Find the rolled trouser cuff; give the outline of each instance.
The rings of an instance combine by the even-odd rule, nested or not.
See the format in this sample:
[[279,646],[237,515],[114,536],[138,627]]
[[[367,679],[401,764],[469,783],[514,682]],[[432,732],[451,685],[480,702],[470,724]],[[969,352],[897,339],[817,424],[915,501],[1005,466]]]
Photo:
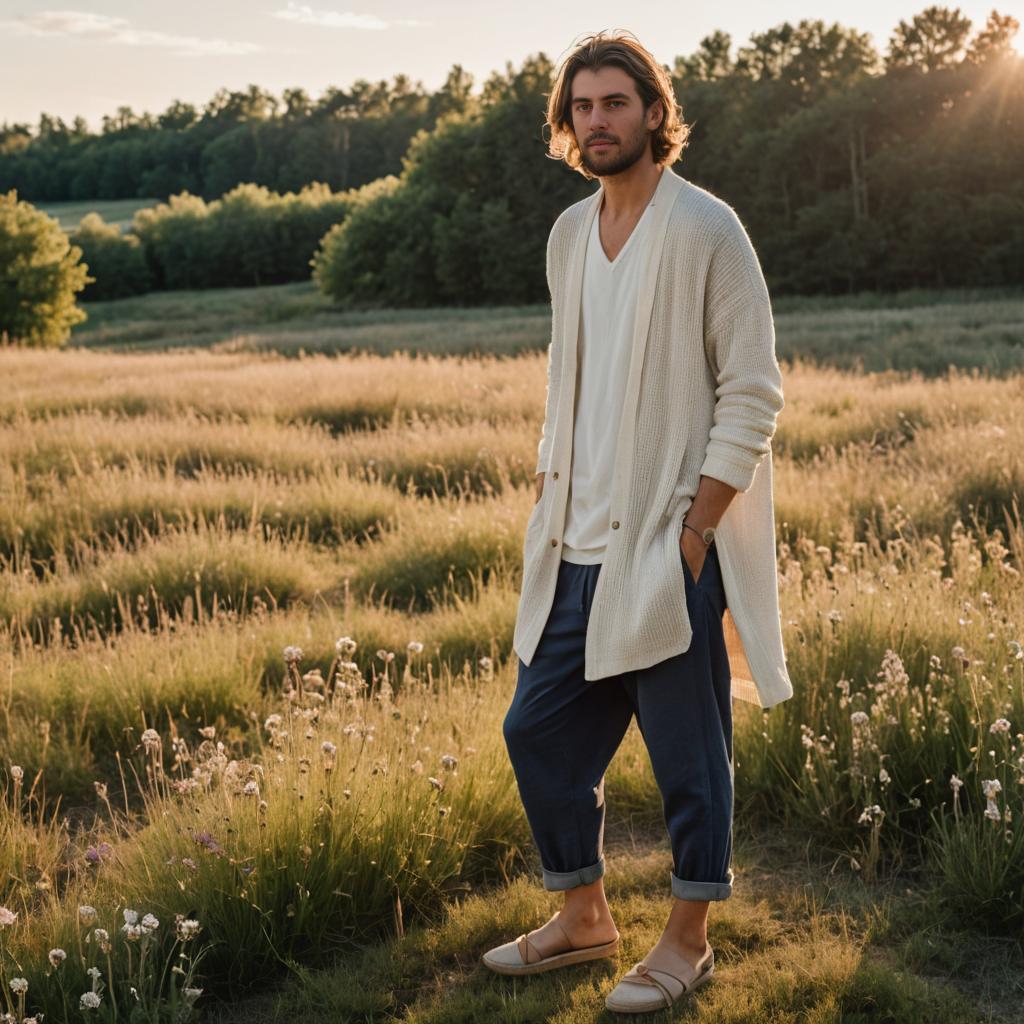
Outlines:
[[672,895],[677,898],[696,901],[711,901],[728,899],[732,894],[733,874],[730,870],[727,881],[717,882],[686,881],[679,878],[670,872]]
[[542,875],[544,888],[553,891],[559,891],[566,890],[594,882],[605,874],[605,860],[603,856],[595,863],[571,872],[554,872],[542,867]]

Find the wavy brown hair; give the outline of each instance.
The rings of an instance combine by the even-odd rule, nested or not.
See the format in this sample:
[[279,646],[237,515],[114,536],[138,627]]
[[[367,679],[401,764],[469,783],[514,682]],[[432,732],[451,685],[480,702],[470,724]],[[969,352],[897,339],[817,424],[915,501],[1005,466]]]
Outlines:
[[609,33],[602,31],[586,37],[566,58],[557,71],[553,88],[547,99],[546,125],[551,131],[548,147],[548,157],[562,160],[589,179],[596,177],[583,166],[579,147],[572,124],[571,85],[576,73],[582,69],[596,70],[605,66],[619,67],[633,78],[646,111],[655,101],[663,104],[664,115],[658,128],[652,132],[652,156],[656,164],[668,166],[675,162],[687,142],[689,127],[684,123],[670,75],[640,43],[632,33],[622,30]]

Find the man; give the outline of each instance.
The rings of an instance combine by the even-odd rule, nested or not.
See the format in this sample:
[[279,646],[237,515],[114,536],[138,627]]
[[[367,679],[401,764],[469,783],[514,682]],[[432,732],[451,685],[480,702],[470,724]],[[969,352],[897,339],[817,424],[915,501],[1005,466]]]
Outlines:
[[[644,1012],[666,1006],[710,978],[714,962],[706,931],[709,902],[730,897],[733,782],[731,699],[736,695],[768,707],[791,696],[779,621],[770,443],[783,402],[770,302],[756,253],[730,205],[671,171],[687,137],[668,74],[629,33],[598,33],[573,50],[558,72],[547,110],[551,153],[600,184],[598,192],[563,211],[548,236],[547,268],[553,310],[545,421],[538,451],[537,500],[526,527],[523,580],[513,646],[519,657],[517,687],[502,728],[549,889],[564,892],[564,907],[543,926],[484,954],[485,964],[503,974],[529,974],[616,953],[619,937],[603,891],[604,772],[634,715],[649,751],[672,843],[671,912],[661,940],[605,1000],[611,1010]],[[738,636],[731,651],[724,624],[730,617]],[[733,666],[752,678],[740,688]]]

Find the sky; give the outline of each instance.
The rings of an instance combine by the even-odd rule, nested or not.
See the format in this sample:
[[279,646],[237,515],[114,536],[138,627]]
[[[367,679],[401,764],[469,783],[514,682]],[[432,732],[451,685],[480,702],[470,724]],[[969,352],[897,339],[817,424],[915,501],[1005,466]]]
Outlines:
[[[137,112],[161,113],[174,99],[194,103],[199,110],[219,88],[242,90],[255,83],[279,97],[285,88],[302,86],[314,100],[330,85],[345,88],[360,77],[379,82],[402,72],[431,91],[439,87],[454,63],[473,74],[475,93],[489,74],[541,51],[557,63],[584,35],[604,29],[629,29],[662,63],[672,66],[676,55],[693,53],[702,38],[719,28],[732,36],[733,51],[755,33],[789,20],[820,19],[869,33],[875,48],[884,53],[893,27],[929,6],[930,0],[907,4],[899,0],[776,0],[767,16],[764,5],[745,0],[695,4],[680,0],[640,0],[631,4],[601,0],[575,5],[539,0],[494,5],[475,0],[329,0],[176,0],[172,2],[65,0],[69,8],[34,0],[0,0],[0,122],[37,124],[42,111],[70,122],[79,114],[97,131],[102,117],[125,105]],[[1024,0],[953,3],[980,30],[992,6],[1024,23]],[[1016,49],[1024,52],[1024,29],[1015,39]]]

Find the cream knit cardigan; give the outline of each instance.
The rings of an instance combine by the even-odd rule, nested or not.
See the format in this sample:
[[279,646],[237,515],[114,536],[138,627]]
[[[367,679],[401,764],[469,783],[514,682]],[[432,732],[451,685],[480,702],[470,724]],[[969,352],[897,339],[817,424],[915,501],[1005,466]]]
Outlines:
[[[665,167],[656,188],[641,276],[629,371],[614,464],[607,550],[594,592],[585,645],[584,678],[590,681],[652,665],[689,649],[692,635],[685,598],[685,579],[679,546],[683,517],[704,474],[722,480],[738,489],[717,526],[716,541],[728,608],[724,617],[734,696],[767,707],[792,697],[780,625],[773,498],[771,439],[784,402],[769,295],[755,250],[735,211],[726,202]],[[545,420],[538,449],[537,472],[546,471],[543,493],[528,517],[523,549],[523,577],[513,641],[514,651],[529,666],[549,615],[558,575],[571,465],[582,278],[587,238],[602,199],[603,188],[564,210],[551,229],[547,249],[547,274],[552,306],[552,333],[548,354]]]

